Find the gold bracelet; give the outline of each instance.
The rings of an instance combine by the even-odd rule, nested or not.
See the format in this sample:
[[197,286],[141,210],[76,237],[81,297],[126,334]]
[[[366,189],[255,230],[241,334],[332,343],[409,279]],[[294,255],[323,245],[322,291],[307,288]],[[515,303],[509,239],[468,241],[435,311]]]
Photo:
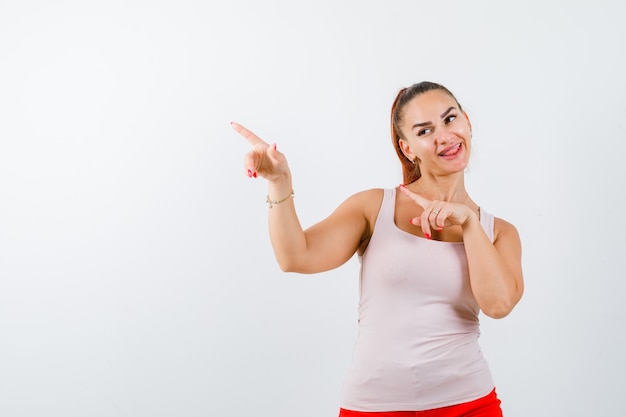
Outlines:
[[286,197],[280,200],[275,201],[270,199],[268,194],[265,202],[269,204],[269,208],[273,208],[273,206],[284,202],[291,198],[295,198],[293,189],[290,194]]

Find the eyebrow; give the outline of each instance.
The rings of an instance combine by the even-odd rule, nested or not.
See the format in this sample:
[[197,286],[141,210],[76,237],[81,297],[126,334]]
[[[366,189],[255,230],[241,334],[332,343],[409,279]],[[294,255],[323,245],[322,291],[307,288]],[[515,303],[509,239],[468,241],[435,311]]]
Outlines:
[[[412,129],[416,128],[417,127],[425,126],[431,124],[433,124],[429,121],[425,122],[423,122],[414,124],[411,128]],[[440,118],[443,118],[447,116],[451,111],[455,109],[455,108],[456,107],[452,106],[450,107],[440,115]]]
[[455,109],[455,108],[456,107],[452,106],[450,107],[444,112],[440,115],[440,118],[444,118],[448,113],[451,113],[449,112]]

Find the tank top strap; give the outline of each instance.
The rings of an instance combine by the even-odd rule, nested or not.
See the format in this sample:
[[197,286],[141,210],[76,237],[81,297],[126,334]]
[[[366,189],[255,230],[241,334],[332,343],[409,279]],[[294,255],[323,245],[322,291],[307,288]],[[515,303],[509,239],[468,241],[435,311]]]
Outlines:
[[[383,198],[381,204],[378,215],[376,221],[376,226],[380,225],[386,229],[391,228],[394,224],[396,192],[395,188],[384,188]],[[374,227],[377,229],[379,227]]]
[[484,230],[492,243],[494,240],[494,216],[486,211],[481,207],[479,208],[480,218],[480,222]]

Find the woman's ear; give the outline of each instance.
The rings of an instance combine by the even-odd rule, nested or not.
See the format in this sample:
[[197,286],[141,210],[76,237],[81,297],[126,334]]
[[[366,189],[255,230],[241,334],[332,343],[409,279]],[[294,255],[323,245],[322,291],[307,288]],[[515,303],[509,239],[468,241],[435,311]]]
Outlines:
[[465,111],[463,113],[469,125],[470,129],[471,132],[472,129],[472,125],[470,120],[469,117]]
[[404,139],[400,138],[402,139],[399,139],[399,145],[402,151],[405,156],[409,161],[414,162],[416,158],[416,157],[411,151],[409,143]]

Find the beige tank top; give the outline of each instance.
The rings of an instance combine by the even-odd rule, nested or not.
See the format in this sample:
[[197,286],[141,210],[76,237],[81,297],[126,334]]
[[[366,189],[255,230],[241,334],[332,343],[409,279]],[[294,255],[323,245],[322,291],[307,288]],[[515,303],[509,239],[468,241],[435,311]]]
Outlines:
[[[479,345],[479,307],[471,291],[466,256],[463,242],[446,242],[424,239],[401,230],[394,222],[396,189],[385,189],[382,203],[367,250],[359,259],[361,264],[358,321],[359,327],[351,364],[343,386],[340,404],[343,409],[359,411],[415,411],[443,407],[474,400],[488,394],[495,387],[490,371]],[[481,209],[480,213],[483,229],[492,241],[494,217]]]

